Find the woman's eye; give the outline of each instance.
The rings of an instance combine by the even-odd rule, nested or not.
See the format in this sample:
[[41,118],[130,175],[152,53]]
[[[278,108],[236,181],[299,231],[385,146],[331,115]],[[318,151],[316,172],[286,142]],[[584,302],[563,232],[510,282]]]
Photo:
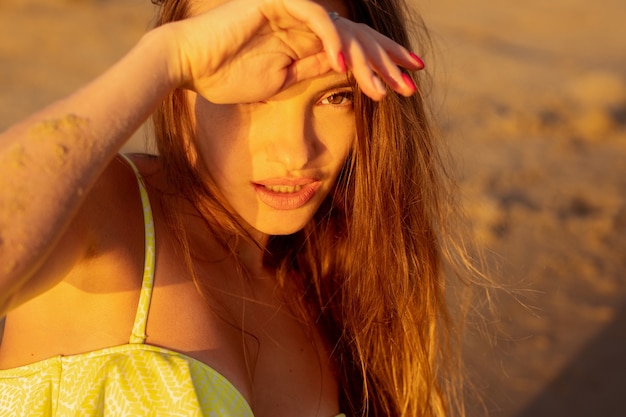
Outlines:
[[326,105],[330,104],[331,105],[343,105],[352,104],[353,98],[353,92],[338,92],[330,95],[323,99],[321,103]]

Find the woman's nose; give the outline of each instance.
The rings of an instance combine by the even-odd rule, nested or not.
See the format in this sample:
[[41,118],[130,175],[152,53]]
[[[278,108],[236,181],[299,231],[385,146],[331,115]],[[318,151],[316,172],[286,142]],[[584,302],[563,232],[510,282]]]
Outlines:
[[315,148],[315,133],[311,123],[310,118],[305,111],[294,109],[287,111],[277,112],[277,116],[267,119],[266,122],[269,123],[268,130],[273,131],[273,134],[268,135],[266,145],[266,154],[269,162],[281,164],[288,171],[295,171],[303,168],[314,158]]

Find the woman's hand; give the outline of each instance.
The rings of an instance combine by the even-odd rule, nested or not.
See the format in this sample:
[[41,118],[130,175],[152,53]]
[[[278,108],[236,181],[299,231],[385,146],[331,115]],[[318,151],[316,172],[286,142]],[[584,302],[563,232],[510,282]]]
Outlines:
[[397,92],[407,96],[415,93],[415,87],[402,76],[399,66],[412,70],[422,69],[423,65],[404,48],[365,25],[342,18],[333,20],[321,5],[306,0],[232,0],[215,8],[203,11],[194,17],[165,26],[157,30],[168,31],[174,46],[173,72],[177,85],[193,90],[213,103],[234,103],[263,101],[297,82],[333,71],[344,72],[349,68],[365,94],[377,101],[386,94],[380,78]]

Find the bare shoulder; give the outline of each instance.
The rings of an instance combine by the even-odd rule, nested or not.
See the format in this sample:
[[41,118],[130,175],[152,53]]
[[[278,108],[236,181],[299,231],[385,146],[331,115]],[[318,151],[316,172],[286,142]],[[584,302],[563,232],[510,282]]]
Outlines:
[[[78,227],[83,227],[89,234],[90,251],[101,250],[100,246],[105,245],[107,241],[115,231],[131,227],[141,219],[137,214],[141,214],[141,203],[138,185],[138,178],[129,164],[122,156],[118,155],[106,168],[88,195],[76,219]],[[129,156],[143,176],[148,176],[157,162],[147,156]],[[122,237],[127,233],[123,233],[118,239]]]
[[[78,235],[78,241],[79,245],[77,263],[98,257],[117,247],[127,247],[132,241],[142,237],[143,223],[140,196],[137,177],[129,164],[122,156],[117,155],[105,169],[86,197],[84,202],[76,216],[68,233]],[[137,164],[144,172],[148,172],[149,168],[147,163],[143,161]],[[139,157],[131,157],[134,162]]]
[[[77,267],[86,262],[92,271],[97,261],[112,264],[117,262],[123,265],[131,265],[141,268],[143,264],[144,225],[142,205],[139,188],[139,179],[130,164],[119,154],[107,167],[87,197],[75,221],[75,228],[81,236],[80,256],[76,259]],[[129,156],[142,177],[151,178],[158,170],[158,161],[155,157],[140,155]]]
[[[14,299],[13,308],[49,290],[62,281],[72,281],[79,277],[82,285],[100,285],[97,279],[84,280],[80,271],[86,268],[90,269],[90,276],[97,276],[98,270],[108,266],[109,261],[120,258],[116,254],[126,253],[122,262],[130,264],[129,260],[137,254],[140,258],[137,262],[141,263],[143,239],[143,220],[137,178],[129,164],[120,156],[116,156],[104,170],[94,185],[89,191],[79,209],[72,217],[67,227],[46,257],[42,265],[37,268],[36,272],[22,288]],[[145,160],[139,164],[146,173],[150,171],[149,158],[140,158]]]
[[[19,366],[59,354],[68,355],[125,343],[132,327],[142,277],[144,258],[144,230],[143,213],[137,177],[126,160],[117,156],[106,168],[88,193],[79,209],[43,264],[18,294],[19,300],[8,313],[4,338],[0,347],[0,369]],[[149,176],[152,162],[146,158],[137,158],[141,171]]]

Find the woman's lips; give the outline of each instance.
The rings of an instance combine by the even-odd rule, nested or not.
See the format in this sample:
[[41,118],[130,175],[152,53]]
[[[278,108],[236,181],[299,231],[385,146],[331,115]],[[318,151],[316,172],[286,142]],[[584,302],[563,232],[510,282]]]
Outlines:
[[293,210],[301,207],[311,200],[321,185],[321,181],[310,179],[299,179],[297,180],[268,180],[257,183],[253,183],[253,186],[259,199],[265,204],[272,208],[279,210]]

